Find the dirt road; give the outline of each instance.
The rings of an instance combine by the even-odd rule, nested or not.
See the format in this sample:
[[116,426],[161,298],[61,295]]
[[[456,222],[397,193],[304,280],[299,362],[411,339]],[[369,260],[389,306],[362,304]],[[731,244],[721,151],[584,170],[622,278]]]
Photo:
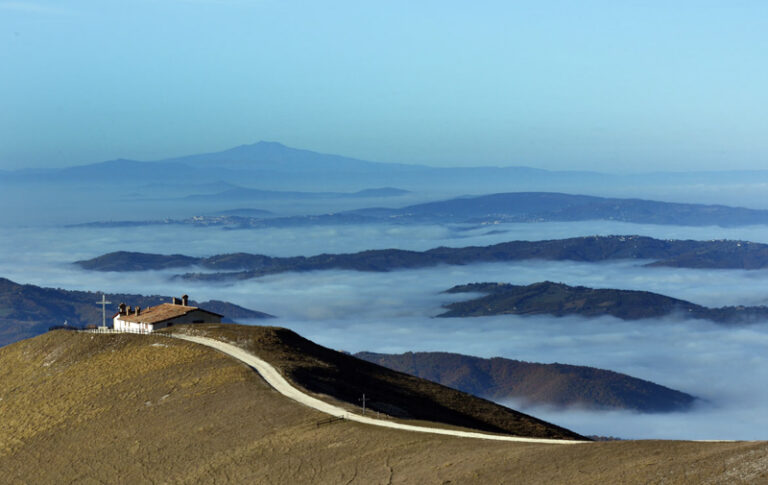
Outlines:
[[254,369],[263,377],[266,382],[283,395],[312,408],[336,417],[371,425],[408,431],[446,435],[469,438],[503,441],[555,444],[566,444],[589,443],[584,441],[532,438],[499,435],[484,433],[454,430],[411,425],[372,418],[350,412],[340,407],[327,403],[305,393],[293,386],[270,364],[237,346],[209,338],[175,334],[174,337],[210,347],[225,353],[243,362]]

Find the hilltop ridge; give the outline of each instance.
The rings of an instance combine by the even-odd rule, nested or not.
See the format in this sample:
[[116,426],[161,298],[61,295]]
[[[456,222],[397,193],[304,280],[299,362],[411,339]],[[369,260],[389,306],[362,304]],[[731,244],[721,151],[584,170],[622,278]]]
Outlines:
[[[220,352],[184,341],[151,335],[98,335],[56,331],[0,348],[0,395],[3,417],[0,423],[0,468],[10,483],[113,482],[143,482],[149,477],[158,482],[208,483],[222,481],[230,483],[574,483],[647,483],[661,480],[706,482],[753,483],[767,476],[762,460],[768,450],[766,443],[707,443],[646,441],[593,443],[570,446],[474,440],[379,428],[351,422],[327,422],[327,416],[292,401],[275,392],[248,367]],[[292,364],[294,369],[280,368],[301,379],[316,378],[328,384],[337,375],[324,357],[291,353],[313,345],[279,329],[255,330],[224,326],[219,338],[261,349],[259,353],[276,365]],[[202,332],[213,336],[218,330],[213,325]],[[657,460],[660,452],[669,460]]]
[[591,288],[544,281],[527,285],[515,285],[503,283],[476,283],[455,286],[445,293],[483,293],[487,296],[445,305],[448,310],[437,317],[460,317],[510,314],[523,315],[548,314],[556,316],[577,315],[592,317],[609,315],[625,320],[634,320],[665,317],[677,313],[689,318],[702,319],[728,324],[758,322],[768,318],[768,306],[732,306],[716,308],[709,308],[686,301],[646,291]]
[[393,249],[369,250],[343,254],[321,254],[313,256],[272,257],[267,255],[246,253],[221,254],[207,257],[192,257],[178,254],[168,255],[123,251],[118,251],[73,263],[83,268],[95,271],[137,271],[198,266],[215,272],[211,273],[186,273],[183,278],[193,280],[230,280],[245,279],[291,271],[307,271],[337,269],[364,271],[389,271],[401,269],[432,267],[440,264],[459,265],[483,262],[534,260],[566,260],[584,262],[594,262],[616,260],[638,260],[644,265],[657,267],[718,268],[759,269],[768,267],[768,245],[744,241],[717,240],[707,241],[679,240],[665,240],[633,235],[591,236],[554,240],[530,241],[512,241],[487,246],[439,247],[424,251]]
[[[419,378],[395,371],[319,345],[286,328],[236,325],[201,324],[183,328],[182,333],[233,342],[277,367],[290,382],[313,393],[329,396],[338,401],[352,404],[357,408],[361,395],[366,394],[369,399],[366,405],[369,409],[398,418],[440,422],[472,429],[530,437],[545,438],[584,439],[577,434],[477,397]],[[175,326],[173,332],[179,331]]]

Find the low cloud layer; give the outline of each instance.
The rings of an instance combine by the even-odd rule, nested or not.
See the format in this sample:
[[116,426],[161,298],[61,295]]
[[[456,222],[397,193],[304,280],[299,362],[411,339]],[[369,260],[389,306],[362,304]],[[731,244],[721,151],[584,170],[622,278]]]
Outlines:
[[575,235],[620,233],[695,239],[738,238],[768,242],[768,228],[701,229],[597,223],[593,224],[523,224],[486,228],[461,229],[436,226],[380,226],[311,228],[299,230],[233,231],[177,227],[155,227],[121,230],[26,228],[4,230],[0,237],[0,275],[19,282],[64,288],[174,295],[187,293],[197,300],[222,299],[280,316],[269,324],[285,326],[327,347],[355,352],[449,351],[485,357],[499,356],[536,362],[557,362],[598,367],[622,372],[699,396],[704,399],[693,412],[645,415],[635,413],[525,408],[528,413],[587,434],[613,435],[628,438],[756,439],[768,433],[768,393],[762,384],[768,381],[768,324],[730,327],[675,317],[649,321],[626,322],[610,317],[596,319],[506,316],[450,319],[433,318],[445,303],[473,296],[440,293],[452,285],[480,281],[499,281],[522,284],[545,280],[596,287],[649,290],[710,306],[768,304],[768,271],[685,270],[670,268],[644,268],[636,261],[590,264],[538,261],[440,267],[384,273],[333,271],[282,274],[230,284],[192,283],[170,279],[176,271],[121,273],[85,272],[68,263],[118,249],[199,255],[244,251],[284,256],[390,247],[422,250],[441,245],[461,246],[524,239],[561,238]]
[[723,327],[703,321],[673,320],[626,322],[607,317],[598,319],[538,317],[499,316],[493,317],[450,319],[401,318],[393,319],[342,319],[311,322],[306,320],[277,322],[329,347],[351,351],[368,350],[397,353],[407,351],[447,351],[487,357],[499,356],[534,362],[558,362],[610,369],[648,380],[698,396],[703,400],[692,412],[684,413],[646,415],[624,412],[604,412],[523,407],[523,411],[586,434],[611,435],[626,438],[730,439],[764,439],[768,424],[768,392],[762,384],[768,380],[768,359],[764,351],[768,342],[768,328],[764,325],[734,328]]

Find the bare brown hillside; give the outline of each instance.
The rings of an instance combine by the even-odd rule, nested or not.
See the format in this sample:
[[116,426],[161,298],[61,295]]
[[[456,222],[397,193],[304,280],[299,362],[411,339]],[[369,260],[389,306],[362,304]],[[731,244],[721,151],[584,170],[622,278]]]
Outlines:
[[430,421],[479,430],[528,437],[584,440],[585,438],[568,430],[486,400],[421,378],[398,372],[316,344],[285,328],[261,326],[225,325],[196,325],[179,330],[232,342],[263,358],[282,371],[285,377],[301,388],[351,405],[355,411],[360,412],[359,400],[365,393],[369,410],[402,419]]
[[768,443],[611,442],[570,445],[546,445],[496,442],[403,432],[347,422],[317,426],[326,416],[289,400],[269,388],[250,368],[216,351],[187,342],[155,336],[81,334],[57,331],[0,348],[0,465],[4,483],[360,483],[758,483],[768,478]]

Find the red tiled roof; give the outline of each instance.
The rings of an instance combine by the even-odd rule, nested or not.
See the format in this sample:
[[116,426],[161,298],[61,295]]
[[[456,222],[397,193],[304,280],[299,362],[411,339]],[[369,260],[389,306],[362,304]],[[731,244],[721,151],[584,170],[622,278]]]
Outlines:
[[167,303],[162,304],[142,310],[139,315],[131,314],[119,317],[121,321],[137,323],[157,323],[183,316],[194,311],[201,311],[219,317],[223,316],[197,307],[186,306]]

